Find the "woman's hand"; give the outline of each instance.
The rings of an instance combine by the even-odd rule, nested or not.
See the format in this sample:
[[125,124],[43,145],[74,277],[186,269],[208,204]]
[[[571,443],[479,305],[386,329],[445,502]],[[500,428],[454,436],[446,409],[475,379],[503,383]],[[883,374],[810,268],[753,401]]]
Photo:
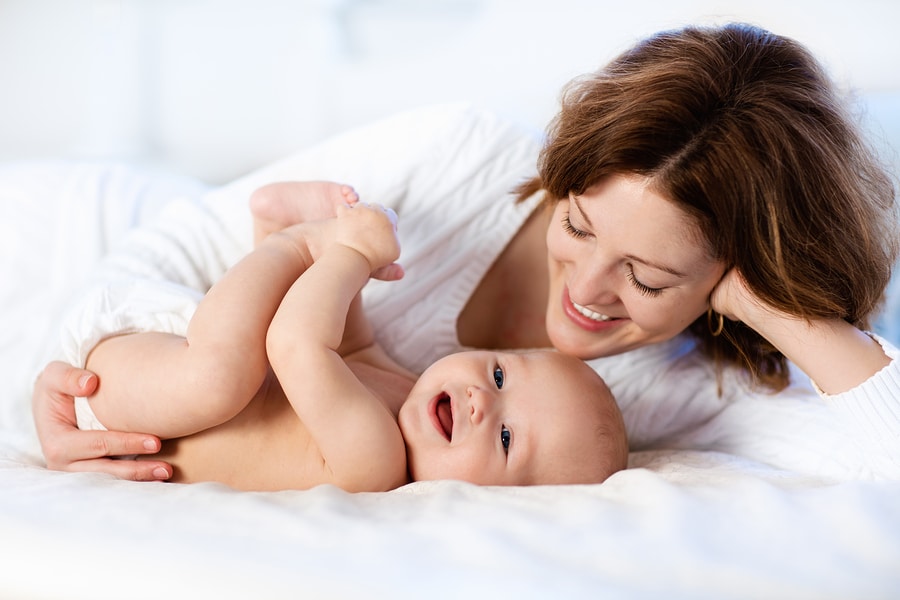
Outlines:
[[120,478],[141,481],[167,480],[172,475],[172,467],[167,463],[157,460],[113,460],[115,456],[154,454],[160,450],[161,444],[157,437],[143,434],[106,431],[82,431],[77,428],[74,407],[74,396],[86,397],[94,393],[99,383],[97,376],[89,371],[76,368],[62,362],[53,362],[47,365],[36,381],[32,399],[33,415],[38,435],[48,468],[56,470],[78,472],[105,472]]
[[742,275],[735,269],[731,267],[725,274],[714,289],[710,298],[710,303],[714,311],[733,321],[739,321],[747,323],[769,312],[775,312],[769,308],[750,291]]
[[743,322],[761,335],[801,369],[827,394],[837,394],[847,391],[861,384],[890,362],[880,345],[866,334],[851,324],[841,319],[806,319],[780,311],[764,302],[749,289],[740,273],[732,268],[722,279],[713,291],[710,300],[713,310],[732,320]]

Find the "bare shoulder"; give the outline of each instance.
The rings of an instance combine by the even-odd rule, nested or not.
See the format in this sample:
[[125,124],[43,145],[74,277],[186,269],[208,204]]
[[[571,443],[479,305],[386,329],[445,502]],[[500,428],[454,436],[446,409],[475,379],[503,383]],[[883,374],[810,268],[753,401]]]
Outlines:
[[390,412],[396,421],[399,409],[410,392],[417,378],[413,373],[405,369],[393,360],[378,344],[374,344],[353,353],[345,357],[345,362],[360,382],[368,388],[382,403]]
[[374,343],[344,356],[344,360],[349,364],[357,365],[361,364],[401,376],[414,381],[416,379],[416,375],[403,367],[388,355],[380,344]]

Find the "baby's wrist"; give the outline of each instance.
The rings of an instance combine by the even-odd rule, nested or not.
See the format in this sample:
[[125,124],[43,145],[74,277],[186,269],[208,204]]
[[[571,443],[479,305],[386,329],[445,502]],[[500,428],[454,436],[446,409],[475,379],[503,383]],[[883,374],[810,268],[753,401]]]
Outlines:
[[341,253],[342,257],[348,262],[352,261],[356,263],[368,273],[370,273],[381,266],[374,261],[366,252],[351,243],[339,242],[334,242],[326,252],[332,249]]

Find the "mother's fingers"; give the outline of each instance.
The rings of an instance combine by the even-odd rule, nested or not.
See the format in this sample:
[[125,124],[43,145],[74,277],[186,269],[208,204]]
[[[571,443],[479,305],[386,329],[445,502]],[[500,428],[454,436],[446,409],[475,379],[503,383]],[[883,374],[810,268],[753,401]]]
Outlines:
[[68,471],[73,472],[100,472],[110,474],[121,479],[136,481],[163,481],[169,479],[172,475],[172,467],[163,461],[153,460],[124,460],[108,458],[99,458],[92,460],[87,460],[70,463]]
[[168,463],[158,460],[119,460],[111,457],[153,454],[159,451],[160,443],[157,438],[143,434],[106,431],[82,431],[71,427],[67,422],[57,421],[50,430],[52,434],[44,448],[47,464],[50,469],[74,472],[105,472],[120,478],[139,481],[162,480],[168,479],[172,474],[172,467]]
[[60,362],[49,363],[35,383],[32,399],[33,418],[48,468],[66,471],[104,471],[120,477],[139,480],[165,479],[171,476],[171,466],[162,461],[126,461],[110,460],[111,456],[154,454],[160,450],[161,444],[157,437],[145,434],[104,431],[83,431],[77,428],[73,396],[88,396],[95,390],[98,382],[96,375],[88,371]]
[[[90,396],[96,389],[99,380],[92,372],[74,367],[64,362],[54,361],[47,364],[39,376],[35,384],[35,389],[44,388],[51,392],[73,396]],[[37,395],[36,392],[33,401]]]
[[[66,422],[59,421],[53,425],[55,434],[51,443],[52,452],[47,452],[49,467],[50,453],[59,465],[74,465],[78,463],[97,459],[121,456],[154,454],[158,452],[161,446],[158,438],[144,434],[109,431],[83,431],[71,426]],[[68,471],[73,469],[61,467]]]

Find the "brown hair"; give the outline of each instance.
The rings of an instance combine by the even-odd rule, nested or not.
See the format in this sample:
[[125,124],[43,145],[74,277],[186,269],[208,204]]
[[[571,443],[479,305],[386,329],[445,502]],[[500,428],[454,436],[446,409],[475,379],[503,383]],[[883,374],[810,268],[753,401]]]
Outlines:
[[[805,319],[841,318],[863,329],[882,298],[898,248],[894,184],[861,136],[820,65],[804,47],[794,41],[750,25],[732,24],[713,28],[693,27],[657,34],[620,55],[605,68],[571,82],[563,91],[561,110],[548,129],[548,139],[539,160],[539,176],[519,187],[520,199],[545,189],[545,202],[552,203],[573,193],[578,195],[610,174],[637,174],[649,178],[654,189],[693,217],[713,256],[739,271],[753,292],[776,309]],[[714,338],[703,314],[688,328],[718,365],[739,364],[770,389],[783,389],[789,380],[786,358],[751,328],[726,320],[723,335]]]

